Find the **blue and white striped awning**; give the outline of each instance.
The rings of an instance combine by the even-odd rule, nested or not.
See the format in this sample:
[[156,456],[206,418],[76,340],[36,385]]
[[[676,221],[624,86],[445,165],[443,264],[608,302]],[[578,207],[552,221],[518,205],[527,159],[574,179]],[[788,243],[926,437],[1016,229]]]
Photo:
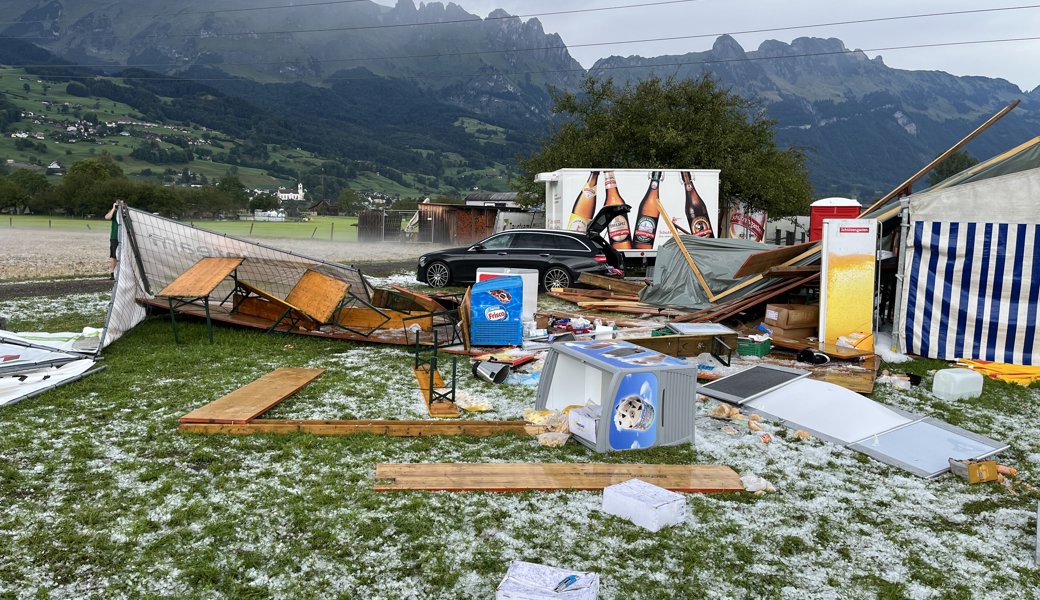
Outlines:
[[904,254],[904,280],[900,315],[901,351],[939,359],[973,358],[1013,364],[1040,364],[1040,329],[1037,325],[1040,279],[1040,168],[923,194],[910,198],[910,229]]

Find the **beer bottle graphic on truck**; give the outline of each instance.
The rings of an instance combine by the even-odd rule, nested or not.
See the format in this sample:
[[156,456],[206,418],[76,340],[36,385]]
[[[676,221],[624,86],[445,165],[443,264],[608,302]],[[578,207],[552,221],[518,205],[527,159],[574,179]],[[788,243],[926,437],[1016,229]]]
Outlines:
[[[621,214],[611,220],[608,226],[608,235],[612,247],[619,250],[632,249],[632,244],[629,220],[627,214]],[[605,206],[618,205],[625,205],[626,203],[619,193],[616,178],[613,171],[605,171]]]
[[697,191],[690,171],[682,171],[681,176],[686,192],[686,203],[685,210],[691,233],[699,237],[714,237],[709,211],[705,203]]
[[663,176],[663,171],[651,171],[649,187],[639,206],[633,239],[635,249],[652,249],[654,245],[660,214],[658,202],[659,198],[659,189]]
[[594,214],[596,205],[596,188],[598,180],[599,171],[591,171],[588,179],[585,185],[578,195],[572,208],[572,212],[567,224],[566,229],[570,231],[585,232]]

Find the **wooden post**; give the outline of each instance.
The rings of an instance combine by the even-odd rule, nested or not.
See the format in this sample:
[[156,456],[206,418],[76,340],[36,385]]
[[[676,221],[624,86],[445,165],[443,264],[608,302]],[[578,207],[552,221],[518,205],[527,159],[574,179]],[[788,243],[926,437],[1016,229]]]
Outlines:
[[696,277],[700,285],[707,296],[708,302],[713,302],[715,298],[694,261],[680,238],[679,233],[659,198],[658,199],[658,206],[660,213],[663,218],[679,248]]
[[334,230],[335,224],[334,222],[331,223],[330,234],[330,241],[333,241],[334,234]]

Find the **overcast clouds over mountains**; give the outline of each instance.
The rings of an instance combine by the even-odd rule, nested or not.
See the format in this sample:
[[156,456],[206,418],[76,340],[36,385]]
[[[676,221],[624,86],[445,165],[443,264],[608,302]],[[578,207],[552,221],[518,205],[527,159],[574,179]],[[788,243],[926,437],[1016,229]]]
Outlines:
[[[366,1],[312,6],[296,10],[241,10],[271,4],[257,0],[245,0],[215,11],[212,2],[200,0],[48,1],[0,0],[6,23],[1,34],[34,43],[72,63],[114,67],[132,65],[166,74],[207,75],[204,83],[231,93],[248,93],[248,88],[230,77],[273,83],[297,82],[344,91],[373,77],[397,81],[395,94],[415,94],[414,101],[450,106],[516,132],[519,138],[546,131],[550,105],[547,84],[571,90],[588,74],[627,82],[649,76],[697,77],[707,71],[739,95],[759,100],[778,124],[779,142],[807,148],[817,193],[871,196],[900,181],[1009,102],[1021,97],[1023,104],[968,148],[981,159],[1040,134],[1040,87],[1026,94],[1006,80],[981,77],[957,77],[938,71],[900,71],[858,52],[847,52],[842,40],[801,37],[790,42],[766,41],[757,48],[743,48],[730,36],[719,37],[707,52],[649,57],[613,56],[599,60],[586,72],[571,56],[559,35],[545,32],[537,19],[519,19],[497,10],[482,19],[453,4],[399,2],[391,8]],[[368,105],[371,119],[397,119]],[[284,100],[278,110],[293,110]]]

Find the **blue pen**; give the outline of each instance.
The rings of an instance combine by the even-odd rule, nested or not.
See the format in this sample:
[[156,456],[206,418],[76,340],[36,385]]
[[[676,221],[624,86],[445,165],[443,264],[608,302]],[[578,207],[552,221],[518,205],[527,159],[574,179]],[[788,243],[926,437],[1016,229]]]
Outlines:
[[577,575],[569,575],[562,580],[558,583],[554,590],[557,593],[565,591],[568,587],[574,584],[577,580]]

